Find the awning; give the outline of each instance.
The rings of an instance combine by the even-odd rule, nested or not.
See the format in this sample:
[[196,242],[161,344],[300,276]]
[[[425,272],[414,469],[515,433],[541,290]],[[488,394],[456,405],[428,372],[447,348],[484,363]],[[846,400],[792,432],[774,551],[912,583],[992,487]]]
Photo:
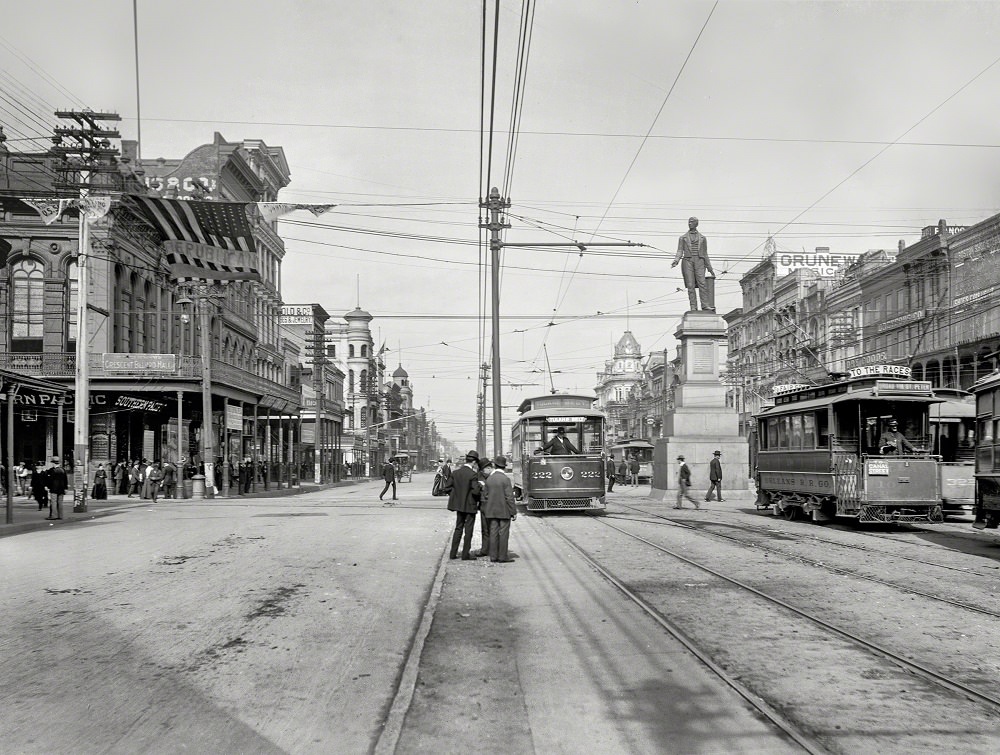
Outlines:
[[41,392],[59,394],[65,394],[73,390],[61,384],[39,378],[14,371],[0,368],[0,381],[2,381],[5,393],[8,385],[13,385]]

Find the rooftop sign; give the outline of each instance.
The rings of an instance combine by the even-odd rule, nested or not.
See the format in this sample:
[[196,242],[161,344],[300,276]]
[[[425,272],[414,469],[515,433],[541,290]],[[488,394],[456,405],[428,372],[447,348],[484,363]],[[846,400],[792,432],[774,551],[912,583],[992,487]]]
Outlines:
[[848,372],[849,378],[880,377],[892,377],[906,379],[912,379],[912,372],[909,367],[901,365],[883,365],[868,365],[851,368]]
[[831,253],[827,251],[818,251],[813,253],[805,253],[779,252],[775,253],[774,261],[777,276],[782,277],[798,269],[807,269],[812,270],[821,278],[834,278],[838,270],[855,262],[860,258],[860,254],[851,254]]

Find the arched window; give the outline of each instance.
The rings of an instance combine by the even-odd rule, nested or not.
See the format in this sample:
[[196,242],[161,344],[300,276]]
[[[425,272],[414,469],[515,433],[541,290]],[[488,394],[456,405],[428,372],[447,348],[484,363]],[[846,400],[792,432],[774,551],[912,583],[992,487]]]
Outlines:
[[361,347],[361,357],[367,357],[368,355],[368,348],[367,344],[362,344]]
[[352,392],[354,391],[355,379],[354,370],[349,370],[348,377],[349,382],[348,383],[348,390]]
[[355,348],[353,344],[349,344],[349,358],[354,358],[355,356]]
[[363,370],[360,374],[360,378],[358,387],[359,391],[364,392],[368,390],[368,374],[367,370]]
[[12,352],[41,352],[43,348],[44,273],[42,265],[36,260],[27,259],[19,262],[12,268],[13,308],[11,321],[12,325]]

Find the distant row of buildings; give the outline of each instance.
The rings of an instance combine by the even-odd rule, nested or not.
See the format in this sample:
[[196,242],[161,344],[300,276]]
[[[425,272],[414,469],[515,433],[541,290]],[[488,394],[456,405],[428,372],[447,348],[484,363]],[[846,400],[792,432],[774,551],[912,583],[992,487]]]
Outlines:
[[[728,325],[727,401],[738,412],[744,433],[751,430],[754,415],[771,401],[775,385],[828,383],[834,375],[864,364],[903,364],[912,368],[914,379],[930,381],[935,387],[966,389],[1000,364],[1000,214],[970,226],[951,226],[944,219],[923,229],[920,240],[908,246],[901,241],[893,250],[876,250],[837,259],[840,264],[830,265],[829,249],[821,248],[793,265],[769,242],[761,261],[741,277],[742,306],[723,315]],[[626,330],[597,380],[598,404],[608,412],[610,438],[660,437],[664,413],[672,408],[675,365],[665,350],[644,356],[633,335]]]

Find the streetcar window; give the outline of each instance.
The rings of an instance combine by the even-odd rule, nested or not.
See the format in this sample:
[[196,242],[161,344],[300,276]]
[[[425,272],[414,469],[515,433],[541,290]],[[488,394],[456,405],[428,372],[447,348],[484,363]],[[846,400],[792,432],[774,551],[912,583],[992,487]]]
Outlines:
[[772,449],[778,448],[778,431],[777,422],[774,418],[767,421],[767,448]]
[[795,449],[800,449],[803,445],[803,438],[802,415],[794,415],[790,417],[790,436],[789,447]]
[[815,415],[811,413],[802,416],[803,430],[803,448],[812,449],[816,448],[816,440]]
[[779,418],[778,439],[778,448],[789,448],[791,432],[790,429],[790,418],[786,416]]
[[830,444],[830,438],[829,421],[828,414],[824,411],[814,414],[815,428],[815,435],[817,443],[817,447],[825,449],[829,448]]

